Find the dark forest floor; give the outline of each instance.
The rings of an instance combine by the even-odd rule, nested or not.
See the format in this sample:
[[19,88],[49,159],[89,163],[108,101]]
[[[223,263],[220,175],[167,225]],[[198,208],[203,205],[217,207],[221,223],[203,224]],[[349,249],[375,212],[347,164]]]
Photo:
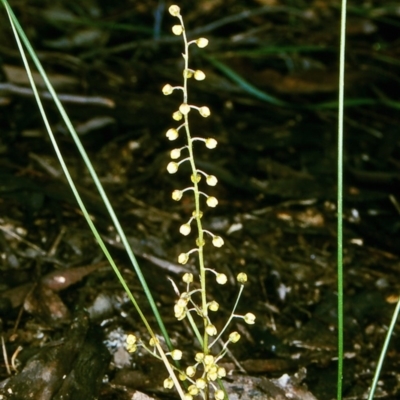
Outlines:
[[[284,388],[302,399],[328,400],[336,397],[337,316],[336,227],[337,87],[340,1],[223,0],[180,2],[189,38],[208,37],[210,46],[192,52],[191,65],[207,73],[205,82],[190,82],[190,102],[209,106],[213,114],[207,119],[193,119],[192,130],[217,139],[220,145],[210,153],[199,150],[199,166],[219,178],[219,184],[211,189],[220,204],[204,216],[205,227],[222,236],[227,245],[206,255],[209,265],[226,274],[230,284],[238,272],[245,270],[249,277],[238,311],[256,314],[256,325],[233,324],[243,337],[226,360],[226,368],[233,372],[228,386],[238,399],[249,398],[236,387],[254,387],[252,398],[269,398],[267,383],[289,374],[291,384]],[[0,360],[0,394],[7,398],[60,399],[74,392],[74,399],[129,399],[136,390],[161,399],[172,395],[161,387],[166,374],[162,366],[144,353],[127,354],[123,344],[127,334],[134,332],[146,338],[146,332],[90,232],[65,181],[33,98],[4,12],[0,12],[0,332],[10,365],[12,354],[17,354],[10,382],[5,359]],[[180,84],[182,75],[181,40],[170,34],[172,20],[163,1],[128,2],[93,0],[78,4],[44,1],[11,2],[68,112],[116,210],[152,290],[173,339],[189,355],[197,350],[187,327],[173,317],[175,294],[168,277],[179,283],[182,269],[175,260],[194,238],[180,236],[178,227],[192,215],[191,201],[175,202],[170,199],[173,189],[188,186],[185,169],[172,176],[165,171],[172,144],[164,137],[180,100],[179,95],[162,96],[161,89],[165,83]],[[345,129],[344,260],[345,324],[344,399],[362,399],[366,397],[399,291],[400,253],[400,98],[400,14],[397,2],[351,1],[348,6]],[[127,281],[155,326],[142,291],[74,145],[50,100],[44,103],[66,160],[93,217]],[[400,397],[399,330],[396,326],[375,398],[395,399]],[[229,312],[238,289],[233,285],[210,285],[210,295],[221,303],[221,325]],[[34,356],[40,362],[36,370],[20,373]],[[50,371],[51,379],[44,384],[42,367]],[[59,389],[65,375],[72,386]],[[22,393],[8,393],[6,383]],[[90,320],[81,310],[90,310]]]

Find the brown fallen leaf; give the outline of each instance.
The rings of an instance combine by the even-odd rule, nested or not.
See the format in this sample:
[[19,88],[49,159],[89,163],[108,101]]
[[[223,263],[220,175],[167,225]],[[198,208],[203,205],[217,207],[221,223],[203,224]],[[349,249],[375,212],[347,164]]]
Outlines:
[[[105,265],[105,263],[99,263],[86,266],[65,269],[63,270],[56,270],[42,277],[39,282],[44,286],[54,291],[58,291],[63,290],[83,279],[86,276],[100,267]],[[26,283],[17,287],[7,290],[0,294],[0,297],[9,299],[13,308],[20,306],[35,283]]]
[[[25,68],[17,66],[11,65],[3,64],[3,70],[6,76],[7,81],[13,83],[26,86],[30,86],[30,84]],[[74,86],[76,86],[78,83],[77,79],[73,77],[59,74],[48,73],[47,75],[54,88],[57,89]],[[38,87],[42,89],[46,87],[44,82],[42,78],[39,73],[33,71],[32,74],[34,81]]]

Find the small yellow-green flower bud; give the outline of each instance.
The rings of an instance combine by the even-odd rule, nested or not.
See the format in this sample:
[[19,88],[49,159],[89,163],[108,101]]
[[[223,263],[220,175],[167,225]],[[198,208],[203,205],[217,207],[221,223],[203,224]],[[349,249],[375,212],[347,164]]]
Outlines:
[[186,307],[182,307],[181,305],[177,304],[176,303],[174,307],[174,311],[175,319],[176,317],[178,321],[183,320],[186,316],[187,311]]
[[204,239],[200,240],[198,237],[196,240],[196,244],[198,247],[202,247],[206,244],[205,243]]
[[165,389],[172,389],[174,385],[174,383],[172,379],[172,378],[169,377],[164,380],[163,385]]
[[210,355],[205,355],[204,358],[204,364],[207,366],[212,366],[210,365],[214,364],[214,356]]
[[174,190],[172,193],[172,198],[173,200],[178,201],[182,198],[183,194],[183,192],[179,190]]
[[126,339],[126,348],[129,353],[134,353],[137,349],[137,339],[135,335],[131,334],[129,334]]
[[189,393],[185,393],[183,399],[186,400],[193,400],[193,396]]
[[182,351],[178,350],[179,349],[174,349],[171,353],[171,355],[172,359],[177,361],[182,359]]
[[210,368],[210,369],[207,373],[207,378],[212,381],[215,381],[218,377],[217,371],[217,367],[215,366],[214,366]]
[[217,330],[215,326],[211,324],[207,325],[205,329],[207,334],[210,336],[215,336],[217,334]]
[[[206,201],[207,205],[212,208],[217,206],[218,202],[218,200],[213,196],[209,196]],[[174,172],[169,172],[172,173]]]
[[226,284],[227,280],[227,276],[226,275],[222,273],[218,273],[216,277],[216,279],[217,283],[222,285]]
[[169,12],[172,16],[176,17],[179,16],[180,12],[180,7],[176,5],[171,5],[169,8]]
[[208,44],[208,39],[204,38],[200,38],[195,41],[197,45],[199,48],[203,48],[207,46]]
[[188,377],[192,377],[194,376],[196,372],[196,368],[193,366],[188,366],[186,369],[186,373]]
[[193,274],[191,273],[185,273],[182,278],[183,282],[188,283],[192,283],[193,281]]
[[170,84],[166,84],[162,89],[163,94],[166,95],[170,95],[173,91],[174,90],[172,86]]
[[180,296],[179,300],[178,300],[177,304],[182,307],[186,307],[188,303],[190,296],[188,296],[187,292],[183,292]]
[[207,184],[210,186],[214,186],[216,185],[218,181],[216,177],[213,175],[208,175],[206,179]]
[[172,128],[170,129],[166,132],[166,137],[171,141],[176,140],[178,138],[178,134],[179,135],[177,130]]
[[230,333],[229,338],[230,342],[235,343],[239,341],[241,336],[238,332],[234,331],[235,332]]
[[127,345],[126,348],[129,353],[135,353],[137,349],[137,345],[135,344],[131,345]]
[[149,342],[149,344],[151,347],[155,347],[159,342],[159,340],[157,338],[153,337],[152,337]]
[[197,175],[191,174],[191,181],[194,183],[199,183],[201,179],[201,175],[199,173],[195,174]]
[[177,172],[178,171],[178,167],[179,167],[178,163],[174,162],[170,162],[167,166],[167,171],[171,174],[173,174]]
[[180,121],[183,117],[182,113],[179,111],[177,111],[173,113],[172,118],[176,121]]
[[216,400],[224,400],[225,396],[225,394],[223,390],[219,389],[215,391],[214,396]]
[[201,81],[205,79],[206,76],[204,72],[200,70],[196,70],[194,73],[194,77],[197,81]]
[[129,334],[126,339],[126,343],[129,344],[135,344],[137,341],[137,339],[135,335],[131,334]]
[[214,236],[212,240],[212,244],[216,247],[222,247],[224,243],[223,239],[219,236]]
[[198,218],[202,218],[203,214],[203,213],[204,212],[200,211],[197,213],[195,210],[194,212],[193,210],[192,215],[194,218],[200,217]]
[[181,253],[178,257],[178,262],[181,264],[186,264],[188,262],[189,258],[189,254],[185,253]]
[[183,77],[188,79],[192,77],[193,75],[193,71],[188,69],[187,69],[183,71]]
[[202,378],[198,378],[200,379],[197,379],[195,384],[198,389],[203,390],[206,388],[207,384],[206,380]]
[[237,281],[242,284],[246,283],[247,281],[247,274],[243,272],[242,272],[237,275]]
[[183,373],[179,373],[178,375],[178,379],[181,381],[185,381],[187,378],[187,376]]
[[201,352],[197,353],[196,353],[195,357],[195,361],[198,362],[202,362],[204,359],[205,358],[204,353],[199,353]]
[[217,141],[213,138],[207,138],[205,142],[207,148],[212,149],[214,149],[217,145]]
[[181,149],[172,149],[170,153],[170,157],[173,159],[178,159],[180,157],[181,153]]
[[199,108],[199,112],[201,116],[205,118],[209,116],[210,116],[211,112],[210,114],[210,110],[207,106],[203,106]]
[[182,103],[179,107],[179,111],[180,111],[182,115],[187,115],[190,111],[191,107],[187,104],[186,103]]
[[256,319],[255,315],[251,313],[247,313],[244,317],[244,321],[248,324],[253,324],[255,323],[255,319]]
[[218,367],[217,371],[218,377],[218,378],[222,378],[226,376],[226,371],[224,367]]
[[188,224],[184,224],[180,226],[180,233],[185,236],[189,235],[189,234],[191,230],[191,226]]
[[199,391],[199,389],[195,386],[197,385],[190,385],[188,388],[188,393],[193,396],[194,396],[198,395]]
[[182,34],[183,30],[183,29],[182,25],[174,25],[172,28],[172,32],[176,35],[178,36]]
[[215,301],[211,301],[208,306],[209,309],[214,312],[218,311],[219,307],[219,304]]

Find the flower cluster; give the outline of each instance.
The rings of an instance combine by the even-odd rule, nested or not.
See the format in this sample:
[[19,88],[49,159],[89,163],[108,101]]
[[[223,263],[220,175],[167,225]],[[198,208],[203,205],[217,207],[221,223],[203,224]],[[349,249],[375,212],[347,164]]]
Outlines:
[[[211,274],[219,285],[225,285],[228,280],[227,275],[205,266],[203,250],[207,237],[215,248],[221,248],[224,244],[223,238],[203,228],[202,223],[203,213],[201,207],[203,198],[208,207],[215,207],[219,204],[217,198],[200,190],[200,186],[204,183],[213,188],[218,182],[216,177],[197,168],[194,153],[194,142],[202,142],[209,149],[214,149],[217,145],[217,140],[210,137],[192,137],[189,127],[189,115],[192,110],[196,111],[205,118],[211,115],[210,109],[206,106],[198,106],[188,103],[188,79],[193,78],[199,82],[206,78],[204,71],[189,68],[189,47],[194,44],[201,48],[207,47],[208,39],[200,38],[191,41],[187,40],[183,20],[178,6],[171,5],[168,12],[180,22],[172,27],[172,32],[176,35],[181,35],[184,43],[183,60],[184,58],[183,81],[183,86],[173,86],[167,83],[162,89],[163,95],[169,95],[180,90],[184,96],[178,109],[172,114],[173,121],[182,122],[178,126],[167,130],[166,137],[171,141],[177,141],[182,133],[185,138],[184,146],[178,146],[170,152],[171,161],[167,164],[167,171],[171,174],[178,172],[180,165],[186,162],[190,164],[191,171],[190,178],[191,185],[183,189],[177,189],[172,192],[172,200],[180,201],[186,192],[190,192],[194,198],[194,209],[189,219],[180,226],[179,231],[183,236],[191,235],[193,226],[197,227],[196,232],[195,247],[178,255],[178,262],[185,265],[193,254],[197,256],[199,267],[199,284],[194,284],[194,277],[192,273],[185,273],[182,278],[183,282],[187,286],[182,293],[173,282],[178,298],[174,306],[174,314],[178,321],[186,319],[191,326],[202,350],[195,355],[195,363],[182,370],[176,366],[171,366],[179,375],[180,380],[188,380],[187,391],[184,396],[184,400],[191,400],[194,396],[201,395],[203,399],[211,386],[213,390],[214,399],[223,400],[226,396],[225,392],[214,382],[226,376],[226,369],[217,364],[226,355],[228,344],[238,342],[240,334],[235,331],[230,333],[228,339],[217,354],[211,354],[212,347],[219,342],[230,324],[233,318],[242,318],[246,324],[254,324],[255,320],[254,314],[236,315],[235,311],[248,276],[242,272],[236,277],[240,287],[238,295],[230,316],[224,326],[218,330],[211,320],[210,315],[219,310],[219,304],[216,300],[209,301],[206,289],[206,275]],[[157,357],[156,346],[160,344],[154,338],[150,340],[150,347],[154,348],[153,352],[141,342],[137,342],[136,337],[129,335],[127,341],[127,349],[131,352],[135,351],[139,344],[150,351]],[[175,349],[166,354],[176,361],[182,359],[182,350]],[[164,382],[164,388],[172,388],[174,384],[174,376],[170,375]],[[203,323],[203,330],[201,334],[195,318],[200,318]]]
[[[206,106],[199,107],[188,103],[187,80],[192,77],[197,80],[200,81],[205,79],[205,73],[200,70],[194,70],[189,68],[188,63],[189,56],[188,51],[190,44],[196,44],[200,47],[205,47],[208,43],[208,39],[202,38],[188,42],[186,37],[182,18],[180,14],[180,10],[178,6],[171,6],[169,9],[170,14],[180,19],[180,25],[174,25],[172,30],[175,35],[183,35],[185,46],[185,51],[183,55],[185,62],[183,86],[173,86],[166,84],[162,89],[163,95],[170,95],[176,90],[181,90],[183,93],[183,101],[176,111],[172,114],[172,118],[176,121],[183,120],[182,124],[175,128],[168,129],[165,136],[171,141],[178,139],[179,135],[182,130],[186,132],[187,144],[181,147],[173,149],[170,153],[171,160],[167,166],[167,170],[171,175],[177,172],[181,164],[187,162],[191,163],[192,173],[190,177],[192,185],[182,190],[174,190],[172,194],[172,199],[178,201],[182,199],[184,193],[193,190],[196,202],[196,209],[194,210],[190,219],[180,227],[180,233],[185,236],[191,234],[191,224],[195,219],[198,225],[203,214],[200,210],[199,197],[204,196],[209,207],[216,207],[218,203],[217,198],[200,191],[198,185],[203,176],[207,185],[211,186],[215,186],[218,181],[214,175],[208,174],[196,167],[194,159],[193,148],[194,141],[202,141],[208,149],[214,149],[217,145],[217,141],[213,138],[191,137],[189,129],[188,113],[192,110],[197,110],[201,116],[206,118],[211,114],[210,109]],[[220,248],[224,243],[222,238],[208,231],[202,230],[199,234],[196,243],[198,247],[178,256],[178,262],[185,265],[189,259],[189,255],[194,252],[204,245],[204,241],[203,237],[205,233],[211,236],[213,245]],[[186,157],[180,158],[183,152],[187,154]]]

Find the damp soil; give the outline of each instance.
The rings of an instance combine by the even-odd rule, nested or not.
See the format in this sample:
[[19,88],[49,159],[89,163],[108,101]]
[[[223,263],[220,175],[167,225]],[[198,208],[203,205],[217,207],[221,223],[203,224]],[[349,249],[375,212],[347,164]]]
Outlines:
[[[193,135],[217,138],[219,146],[211,151],[196,144],[197,167],[219,178],[218,185],[205,190],[218,199],[218,207],[204,210],[204,228],[224,238],[225,247],[206,247],[207,266],[227,275],[228,283],[222,287],[209,277],[209,297],[221,303],[213,321],[221,330],[239,291],[234,277],[243,270],[249,276],[236,314],[254,313],[257,317],[254,326],[234,318],[231,327],[243,336],[222,362],[229,373],[227,387],[231,399],[263,399],[288,398],[328,400],[336,397],[337,369],[337,269],[336,201],[338,52],[340,17],[339,1],[219,0],[200,2],[182,0],[180,4],[189,38],[207,37],[211,43],[204,49],[192,48],[190,65],[205,72],[205,82],[190,81],[190,104],[210,106],[211,116],[206,119],[190,114]],[[88,227],[61,170],[28,83],[4,10],[0,11],[0,329],[2,352],[0,367],[0,397],[4,399],[91,399],[174,398],[174,392],[165,390],[162,384],[167,375],[160,363],[140,349],[132,355],[126,351],[125,338],[132,332],[147,342],[148,334]],[[196,271],[195,258],[180,266],[176,257],[193,246],[194,236],[182,237],[178,228],[192,216],[193,202],[188,194],[179,203],[171,200],[171,191],[189,186],[189,171],[184,164],[174,176],[166,173],[170,150],[177,145],[166,138],[165,132],[176,124],[171,117],[181,101],[180,92],[166,97],[160,92],[164,84],[180,85],[182,77],[182,42],[169,31],[175,21],[168,13],[165,1],[112,2],[93,0],[79,4],[46,1],[12,2],[14,10],[33,45],[83,143],[127,235],[173,340],[190,360],[199,349],[187,324],[174,319],[175,289],[184,290],[181,274]],[[395,2],[348,2],[344,135],[344,171],[343,288],[345,296],[343,398],[365,399],[399,294],[400,250],[400,194],[399,9]],[[91,216],[126,281],[155,329],[156,323],[121,241],[69,134],[39,77],[35,75],[48,117],[67,164]],[[374,398],[395,399],[400,397],[399,326],[395,327]]]

